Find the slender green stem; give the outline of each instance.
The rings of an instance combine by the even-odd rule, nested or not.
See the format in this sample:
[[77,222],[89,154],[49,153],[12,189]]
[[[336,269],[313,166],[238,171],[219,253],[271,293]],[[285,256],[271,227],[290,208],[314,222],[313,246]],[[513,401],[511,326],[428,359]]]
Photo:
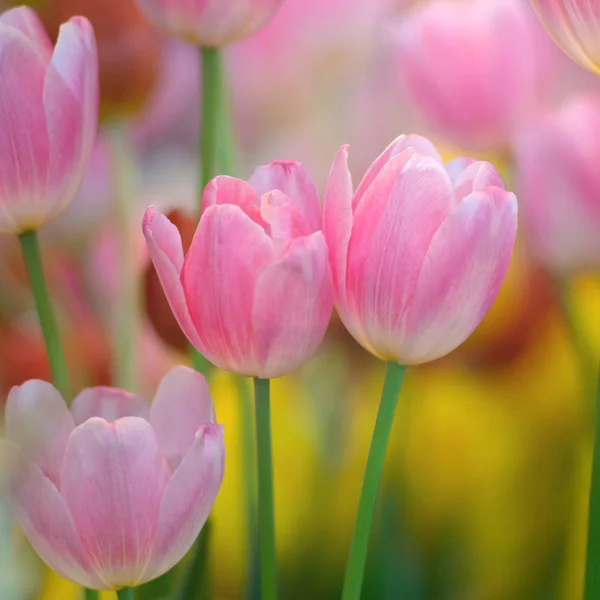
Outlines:
[[258,518],[261,600],[275,600],[277,596],[277,582],[275,540],[273,483],[270,412],[270,380],[266,379],[254,378],[257,454],[258,498]]
[[129,142],[128,132],[122,123],[116,123],[109,131],[112,167],[114,175],[114,209],[119,259],[118,263],[117,296],[112,317],[112,375],[115,386],[132,391],[136,388],[136,345],[139,323],[140,301],[139,278],[136,268],[134,231],[132,227],[132,199],[135,195],[136,184],[134,179],[135,167]]
[[248,580],[246,588],[246,598],[251,599],[259,596],[259,568],[256,512],[257,514],[256,457],[254,450],[256,443],[254,428],[255,424],[252,409],[252,399],[247,379],[240,376],[235,376],[235,380],[238,397],[239,416],[241,432],[240,439],[243,462],[243,486],[245,499],[246,519],[248,535]]
[[587,551],[586,559],[584,600],[598,600],[600,596],[600,374],[599,376],[596,389],[595,425],[590,494],[589,499]]
[[84,596],[85,600],[98,600],[99,596],[99,592],[95,590],[85,588],[84,591]]
[[200,207],[202,193],[205,186],[216,174],[216,165],[217,161],[221,100],[223,95],[220,51],[216,48],[201,48],[202,78],[202,110],[200,148],[200,182],[198,203]]
[[371,530],[380,480],[382,474],[385,455],[394,417],[397,401],[406,368],[390,361],[387,365],[385,381],[366,466],[347,567],[344,582],[342,600],[360,600]]
[[60,391],[67,402],[71,400],[71,389],[66,360],[60,341],[56,320],[52,307],[45,279],[36,231],[23,232],[19,237],[23,256],[28,270],[31,287],[37,310],[41,327],[45,341],[49,361],[54,384]]
[[134,600],[135,596],[134,592],[134,588],[123,588],[117,591],[117,596],[118,600]]

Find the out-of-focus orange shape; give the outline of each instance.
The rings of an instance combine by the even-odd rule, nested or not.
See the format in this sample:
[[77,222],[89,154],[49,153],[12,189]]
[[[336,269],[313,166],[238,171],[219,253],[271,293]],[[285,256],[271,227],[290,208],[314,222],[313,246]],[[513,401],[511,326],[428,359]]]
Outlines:
[[[101,110],[102,115],[134,113],[141,108],[153,90],[160,71],[161,44],[159,35],[140,14],[133,0],[53,0],[49,1],[29,0],[29,4],[38,11],[52,37],[56,37],[60,25],[73,15],[83,15],[90,20],[94,28],[98,47],[100,80]],[[12,0],[11,4],[23,4]]]
[[[157,333],[164,342],[174,348],[184,351],[189,347],[189,343],[172,313],[153,263],[149,260],[144,277],[145,306],[149,320]],[[184,252],[188,250],[193,238],[196,226],[194,219],[183,210],[176,209],[167,214],[167,218],[175,225],[181,234]]]

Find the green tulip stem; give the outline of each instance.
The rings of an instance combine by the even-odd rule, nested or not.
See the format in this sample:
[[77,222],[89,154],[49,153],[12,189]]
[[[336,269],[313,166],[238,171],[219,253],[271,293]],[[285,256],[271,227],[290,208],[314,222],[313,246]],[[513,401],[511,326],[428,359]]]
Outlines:
[[388,442],[393,422],[399,393],[406,367],[388,361],[385,380],[367,461],[351,545],[345,576],[342,596],[342,600],[359,600],[361,595],[371,530],[374,517],[377,497]]

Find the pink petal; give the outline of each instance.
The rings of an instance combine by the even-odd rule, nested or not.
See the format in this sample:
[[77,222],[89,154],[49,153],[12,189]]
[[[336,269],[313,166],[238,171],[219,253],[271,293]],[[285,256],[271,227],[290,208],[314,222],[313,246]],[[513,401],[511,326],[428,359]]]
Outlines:
[[61,27],[50,65],[47,70],[44,86],[43,101],[46,115],[50,154],[49,175],[51,184],[55,190],[55,199],[51,217],[59,213],[72,200],[82,183],[88,167],[96,135],[98,116],[99,87],[97,50],[92,25],[83,17],[75,17]]
[[68,508],[57,489],[35,464],[26,459],[20,448],[9,442],[0,442],[0,455],[9,465],[11,471],[10,494],[13,513],[34,549],[48,566],[60,575],[83,586],[94,589],[108,589],[106,585],[95,572],[91,561],[85,551]]
[[498,188],[488,188],[487,192],[476,192],[464,199],[448,216],[433,239],[422,269],[410,316],[407,321],[406,336],[399,352],[399,363],[414,364],[430,361],[445,355],[461,344],[475,329],[487,313],[494,301],[504,280],[510,261],[517,229],[517,203],[514,195]]
[[164,493],[151,557],[142,580],[148,580],[166,572],[182,558],[192,545],[207,519],[220,488],[223,477],[225,451],[222,426],[216,425],[207,425],[200,428],[196,434],[195,441],[172,476]]
[[475,161],[470,164],[459,174],[454,179],[455,194],[458,202],[473,192],[483,191],[489,187],[497,187],[505,190],[504,182],[493,165],[491,163],[480,161]]
[[227,204],[208,208],[202,218],[186,258],[182,273],[182,282],[187,303],[191,309],[193,322],[203,341],[207,358],[217,366],[242,374],[250,374],[254,368],[254,342],[252,328],[252,299],[257,279],[262,272],[276,258],[273,243],[261,226],[252,221],[238,206]]
[[301,164],[294,161],[278,160],[268,165],[257,167],[249,181],[259,197],[274,190],[279,190],[292,200],[309,225],[309,234],[322,229],[322,221],[319,196],[316,188]]
[[71,436],[64,459],[61,494],[70,510],[84,547],[101,578],[112,587],[135,586],[140,580],[151,554],[161,502],[169,477],[169,470],[150,424],[141,418],[127,417],[110,424],[99,418],[92,418],[76,428]]
[[290,198],[278,189],[262,196],[261,201],[261,217],[268,226],[268,231],[278,255],[286,251],[294,239],[308,235],[313,231],[298,208]]
[[181,271],[184,263],[184,253],[180,234],[176,227],[163,215],[155,211],[154,207],[150,206],[145,213],[142,226],[149,253],[172,311],[180,327],[191,343],[201,354],[205,355],[205,350],[190,316],[180,278]]
[[12,388],[6,404],[5,417],[7,439],[19,445],[28,459],[36,464],[41,470],[55,485],[59,486],[63,458],[69,437],[75,426],[75,422],[60,393],[51,384],[38,380],[31,380],[18,387]]
[[121,418],[129,416],[141,417],[148,420],[150,411],[150,405],[144,398],[117,388],[100,386],[83,390],[75,399],[71,406],[71,411],[78,426],[93,417],[99,417],[109,422],[113,422]]
[[232,204],[238,206],[255,222],[264,225],[260,213],[260,200],[256,193],[250,184],[243,180],[228,176],[219,176],[214,178],[209,182],[204,190],[202,197],[202,215],[211,206],[226,204]]
[[150,422],[155,432],[163,454],[166,458],[173,472],[193,443],[199,427],[204,424],[215,423],[216,419],[212,400],[206,380],[201,374],[192,369],[181,366],[176,366],[165,375],[158,388],[150,410]]
[[4,24],[17,29],[27,37],[48,63],[51,59],[53,48],[52,43],[43,24],[34,10],[27,6],[19,6],[0,14],[0,24]]
[[0,132],[0,228],[0,232],[18,233],[30,228],[35,229],[44,222],[47,211],[47,192],[49,153],[49,146],[42,100],[43,85],[46,65],[43,56],[25,35],[15,28],[0,24]]
[[257,357],[261,369],[253,375],[265,378],[275,378],[292,372],[310,357],[322,341],[331,317],[333,297],[331,277],[324,237],[320,231],[308,237],[296,239],[285,256],[267,268],[260,277],[255,287],[252,317]]
[[395,139],[372,164],[365,174],[356,191],[353,201],[353,209],[355,210],[365,194],[368,188],[376,178],[382,169],[391,159],[400,154],[409,148],[413,148],[421,155],[431,157],[441,164],[443,164],[441,157],[430,141],[421,136],[412,134],[410,135],[402,135]]
[[329,260],[332,271],[336,305],[341,312],[345,312],[345,294],[347,251],[352,229],[352,200],[353,190],[352,181],[347,162],[349,145],[341,147],[335,156],[326,187],[323,220],[323,230],[329,253]]
[[423,262],[432,239],[454,202],[454,195],[450,179],[443,166],[434,159],[417,154],[410,148],[386,164],[367,191],[354,216],[354,225],[349,247],[347,277],[347,296],[349,320],[346,324],[361,344],[381,358],[393,358],[394,347],[388,347],[389,335],[401,327],[412,301]]

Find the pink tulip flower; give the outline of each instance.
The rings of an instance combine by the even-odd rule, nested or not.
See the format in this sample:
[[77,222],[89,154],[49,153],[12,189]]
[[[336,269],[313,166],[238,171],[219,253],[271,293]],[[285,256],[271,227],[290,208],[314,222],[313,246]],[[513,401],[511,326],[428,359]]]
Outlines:
[[584,67],[595,72],[600,72],[600,38],[598,34],[600,27],[600,3],[596,0],[531,0],[532,5],[547,28],[550,34],[560,47],[575,61]]
[[83,17],[75,17],[62,26],[54,50],[49,38],[36,14],[28,7],[19,7],[0,14],[0,80],[3,86],[0,95],[0,224],[0,233],[19,233],[36,229],[53,219],[65,209],[77,193],[86,172],[96,133],[98,104],[98,71],[95,39],[91,24]]
[[505,150],[515,130],[536,108],[540,99],[544,71],[537,45],[540,39],[536,31],[539,26],[531,9],[523,0],[437,0],[416,7],[403,18],[394,32],[398,69],[402,92],[407,94],[432,127],[452,143],[466,149],[489,152]]
[[343,146],[335,157],[326,191],[324,210],[324,231],[332,267],[336,306],[345,325],[359,343],[380,359],[407,365],[427,362],[446,355],[458,346],[473,332],[490,308],[501,286],[508,268],[517,229],[517,204],[515,196],[505,190],[502,180],[491,164],[467,159],[457,159],[445,167],[435,148],[426,139],[414,135],[398,137],[372,164],[354,194],[347,164],[348,146]]
[[10,487],[16,517],[33,547],[47,564],[60,575],[87,588],[108,590],[134,586],[159,576],[178,562],[190,548],[206,520],[219,490],[223,475],[224,448],[222,428],[215,424],[215,414],[207,385],[202,375],[184,367],[175,367],[163,378],[151,406],[142,398],[118,389],[101,387],[84,390],[74,401],[70,411],[54,386],[42,381],[32,380],[12,389],[5,408],[7,441],[3,442],[4,450],[12,465]]
[[600,269],[600,173],[597,168],[600,163],[600,99],[580,96],[571,99],[555,112],[542,116],[521,132],[515,147],[515,156],[524,225],[532,249],[543,264],[552,271],[562,274],[573,272]]
[[332,287],[326,247],[321,228],[321,217],[317,191],[300,164],[290,161],[277,161],[267,166],[259,167],[248,182],[230,177],[216,177],[204,189],[201,219],[189,250],[185,258],[179,233],[169,220],[151,207],[145,213],[143,228],[150,255],[174,314],[190,342],[207,358],[218,367],[244,375],[265,378],[279,377],[294,370],[310,356],[321,342],[329,322],[332,310]]
[[255,33],[275,15],[284,0],[136,0],[140,9],[153,24],[167,33],[203,47],[219,47],[239,41]]

